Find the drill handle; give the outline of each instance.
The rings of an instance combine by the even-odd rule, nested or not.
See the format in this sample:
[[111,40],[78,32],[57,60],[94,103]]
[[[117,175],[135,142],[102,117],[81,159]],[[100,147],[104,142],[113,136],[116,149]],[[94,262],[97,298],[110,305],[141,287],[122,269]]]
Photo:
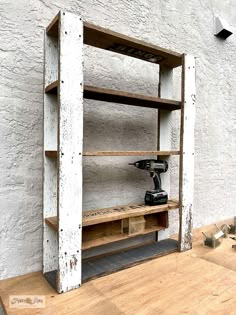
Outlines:
[[154,189],[157,191],[161,191],[161,178],[159,173],[157,172],[155,172],[153,176],[154,185],[155,187]]

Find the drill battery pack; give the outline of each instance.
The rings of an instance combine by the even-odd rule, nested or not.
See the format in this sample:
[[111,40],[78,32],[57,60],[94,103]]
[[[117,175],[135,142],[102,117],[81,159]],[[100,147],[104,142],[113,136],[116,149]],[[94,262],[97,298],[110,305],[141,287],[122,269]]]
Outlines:
[[149,190],[151,191],[146,191],[145,198],[145,204],[150,205],[159,205],[166,204],[168,201],[168,195],[166,191],[162,190],[159,191],[155,190]]

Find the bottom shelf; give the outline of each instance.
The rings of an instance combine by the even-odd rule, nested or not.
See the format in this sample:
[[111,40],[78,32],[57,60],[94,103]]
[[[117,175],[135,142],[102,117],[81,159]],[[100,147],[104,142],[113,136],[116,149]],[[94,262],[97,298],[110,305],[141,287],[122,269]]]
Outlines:
[[[95,258],[82,262],[82,281],[83,283],[93,279],[113,273],[117,271],[125,269],[149,260],[169,254],[178,251],[178,241],[171,239],[164,240],[147,245],[145,245],[124,251],[99,258]],[[56,276],[57,270],[45,273],[44,275],[48,282],[56,289]]]

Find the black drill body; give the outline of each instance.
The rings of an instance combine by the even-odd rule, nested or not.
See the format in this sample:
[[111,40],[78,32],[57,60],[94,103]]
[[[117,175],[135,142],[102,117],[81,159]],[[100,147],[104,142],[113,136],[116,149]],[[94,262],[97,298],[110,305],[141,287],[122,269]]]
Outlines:
[[162,190],[161,185],[161,180],[160,173],[166,172],[168,169],[168,164],[166,161],[150,159],[146,159],[148,160],[141,160],[133,163],[129,163],[129,165],[133,165],[138,168],[141,169],[146,170],[150,172],[150,176],[153,178],[154,184],[154,190],[150,190],[146,191],[145,198],[145,204],[151,205],[155,205],[166,204],[168,200],[168,195],[166,191]]

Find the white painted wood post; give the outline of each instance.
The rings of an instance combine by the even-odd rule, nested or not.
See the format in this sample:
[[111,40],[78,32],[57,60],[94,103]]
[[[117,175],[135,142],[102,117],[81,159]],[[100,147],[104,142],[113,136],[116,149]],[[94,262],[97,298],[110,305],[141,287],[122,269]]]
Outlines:
[[[58,244],[57,233],[48,226],[45,222],[45,218],[57,215],[57,164],[56,160],[49,158],[45,156],[45,151],[50,150],[56,150],[57,146],[57,134],[58,110],[57,95],[49,94],[44,93],[44,146],[43,157],[44,165],[43,188],[43,273],[45,273],[57,269],[58,265]],[[45,31],[44,60],[45,67],[44,72],[44,88],[58,78],[58,43],[57,38],[48,36]]]
[[195,101],[196,97],[195,76],[195,57],[188,55],[184,55],[183,58],[182,81],[182,97],[183,105],[181,121],[181,134],[182,134],[180,146],[181,153],[180,160],[180,193],[179,197],[180,203],[180,220],[179,243],[179,251],[185,251],[192,248],[192,223],[193,203],[194,181],[194,136],[195,114]]
[[81,283],[82,215],[82,160],[83,138],[83,26],[82,17],[65,12],[60,12],[59,35],[59,124],[58,153],[58,168],[59,172],[58,177],[58,227],[59,263],[57,277],[58,292],[62,293],[79,287]]
[[[159,110],[158,115],[159,134],[158,137],[159,141],[158,146],[158,150],[168,151],[171,150],[172,136],[172,111],[164,110]],[[159,72],[159,97],[163,98],[172,99],[173,95],[173,69],[169,67],[161,65]],[[168,193],[168,197],[170,197],[170,167],[171,159],[168,157],[162,157],[167,161],[169,165],[169,170],[165,173],[161,174],[162,188]],[[166,229],[158,232],[158,240],[162,240],[169,237],[169,231],[170,230]]]

